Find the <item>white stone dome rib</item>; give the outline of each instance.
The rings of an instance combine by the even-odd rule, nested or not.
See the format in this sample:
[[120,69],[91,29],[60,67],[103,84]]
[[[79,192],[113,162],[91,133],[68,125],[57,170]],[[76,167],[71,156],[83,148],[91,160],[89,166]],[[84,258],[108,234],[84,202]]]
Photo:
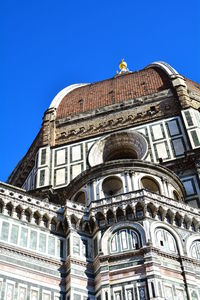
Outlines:
[[57,109],[60,103],[65,96],[69,93],[75,89],[76,89],[83,86],[90,84],[88,83],[81,83],[77,84],[73,84],[63,89],[55,96],[50,105],[49,108],[53,108]]
[[174,75],[179,75],[179,73],[172,67],[167,63],[162,61],[156,61],[158,62],[154,62],[148,65],[146,68],[157,67],[158,67],[166,72],[169,76]]

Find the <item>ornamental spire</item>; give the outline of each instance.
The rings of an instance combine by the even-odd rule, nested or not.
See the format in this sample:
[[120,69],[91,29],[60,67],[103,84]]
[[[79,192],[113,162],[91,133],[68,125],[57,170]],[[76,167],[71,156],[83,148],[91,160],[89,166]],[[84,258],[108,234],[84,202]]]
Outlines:
[[127,64],[124,60],[123,58],[119,64],[119,66],[120,72],[118,73],[117,71],[117,74],[121,74],[128,73],[129,71],[128,67],[127,69]]

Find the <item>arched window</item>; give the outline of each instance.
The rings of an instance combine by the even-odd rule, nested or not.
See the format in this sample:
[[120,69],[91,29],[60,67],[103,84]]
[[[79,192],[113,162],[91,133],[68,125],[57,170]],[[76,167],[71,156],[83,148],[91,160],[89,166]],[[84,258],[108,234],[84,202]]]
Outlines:
[[192,258],[194,258],[200,260],[200,242],[199,240],[194,242],[193,243],[191,247],[191,254]]
[[13,206],[9,203],[6,205],[7,213],[9,216],[12,216]]
[[181,200],[178,198],[180,198],[177,192],[174,190],[173,193],[173,199],[177,201]]
[[43,216],[43,225],[47,228],[48,228],[49,222],[48,217],[47,216]]
[[30,222],[31,220],[31,213],[28,209],[26,210],[25,211],[25,218],[27,222]]
[[162,228],[157,228],[155,232],[156,242],[156,246],[162,250],[168,252],[177,253],[177,248],[175,238],[173,237],[171,233],[166,230]]
[[141,180],[142,187],[145,189],[150,191],[154,193],[160,194],[160,189],[158,183],[152,178],[147,177],[143,177]]
[[22,213],[23,209],[19,206],[16,207],[16,212],[18,219],[21,219],[22,215]]
[[122,181],[119,177],[115,176],[110,176],[106,178],[105,178],[102,184],[102,188],[106,196],[114,196],[123,192],[123,185]]
[[86,200],[85,193],[83,191],[79,191],[81,192],[78,192],[74,199],[74,203],[75,202],[85,205],[86,204]]
[[110,241],[110,251],[111,253],[127,251],[134,249],[138,249],[140,246],[139,237],[137,233],[134,230],[130,229],[122,229],[118,231],[117,231],[112,237]]
[[40,214],[37,212],[35,212],[33,216],[34,216],[34,220],[35,224],[39,225],[40,223]]

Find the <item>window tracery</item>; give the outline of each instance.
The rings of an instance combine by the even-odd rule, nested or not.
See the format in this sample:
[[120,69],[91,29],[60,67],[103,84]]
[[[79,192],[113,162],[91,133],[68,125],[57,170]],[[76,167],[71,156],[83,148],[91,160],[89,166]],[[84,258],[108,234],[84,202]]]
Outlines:
[[137,233],[134,230],[130,229],[122,229],[118,231],[117,231],[112,237],[110,241],[110,252],[113,253],[121,252],[130,250],[137,249],[140,247],[139,237]]
[[193,242],[191,248],[191,252],[190,250],[192,258],[200,260],[200,240]]
[[175,239],[170,232],[169,232],[165,229],[161,228],[157,228],[155,232],[156,242],[156,246],[160,248],[162,250],[168,252],[177,253],[177,248]]

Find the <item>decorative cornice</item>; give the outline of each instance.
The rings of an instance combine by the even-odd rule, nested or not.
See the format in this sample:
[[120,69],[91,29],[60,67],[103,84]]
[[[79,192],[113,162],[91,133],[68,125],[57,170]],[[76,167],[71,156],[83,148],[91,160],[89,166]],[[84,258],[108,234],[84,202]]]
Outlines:
[[33,196],[25,190],[0,182],[0,194],[3,200],[4,198],[5,200],[6,205],[8,202],[15,203],[15,206],[20,205],[24,207],[24,209],[32,207],[36,210],[42,210],[47,213],[52,212],[50,213],[56,214],[54,215],[61,214],[62,209],[60,205],[53,204],[45,201],[42,199],[38,197]]
[[67,144],[74,141],[88,138],[92,136],[94,137],[102,134],[106,132],[107,134],[115,131],[121,129],[126,129],[138,125],[146,123],[150,121],[162,119],[163,115],[170,117],[178,113],[179,111],[178,105],[175,105],[175,100],[169,92],[164,96],[160,97],[160,99],[152,98],[152,94],[150,101],[141,100],[135,104],[129,104],[128,106],[126,102],[120,105],[117,109],[106,107],[101,113],[94,111],[95,115],[91,112],[88,117],[80,115],[75,116],[80,118],[73,120],[67,119],[66,123],[64,120],[59,120],[59,124],[56,125],[56,136],[55,145]]
[[82,122],[85,120],[89,120],[93,117],[99,117],[99,116],[108,114],[110,112],[114,113],[117,112],[121,112],[126,110],[130,110],[130,108],[133,108],[138,107],[142,105],[145,105],[168,99],[169,98],[173,98],[174,96],[170,88],[165,90],[160,92],[145,96],[127,100],[125,101],[126,102],[109,105],[103,108],[99,108],[95,110],[88,112],[81,113],[76,115],[61,119],[58,119],[56,122],[57,127],[65,125],[69,125],[74,123],[77,124],[77,122]]
[[[13,254],[17,255],[23,260],[24,258],[28,258],[33,260],[38,263],[48,264],[48,268],[52,265],[56,266],[57,268],[62,266],[63,262],[62,262],[59,260],[60,259],[56,260],[52,258],[48,258],[39,254],[33,253],[24,249],[15,247],[8,244],[4,244],[1,242],[0,246],[0,250],[1,254],[7,255],[13,257]],[[47,265],[46,266],[47,268]]]

